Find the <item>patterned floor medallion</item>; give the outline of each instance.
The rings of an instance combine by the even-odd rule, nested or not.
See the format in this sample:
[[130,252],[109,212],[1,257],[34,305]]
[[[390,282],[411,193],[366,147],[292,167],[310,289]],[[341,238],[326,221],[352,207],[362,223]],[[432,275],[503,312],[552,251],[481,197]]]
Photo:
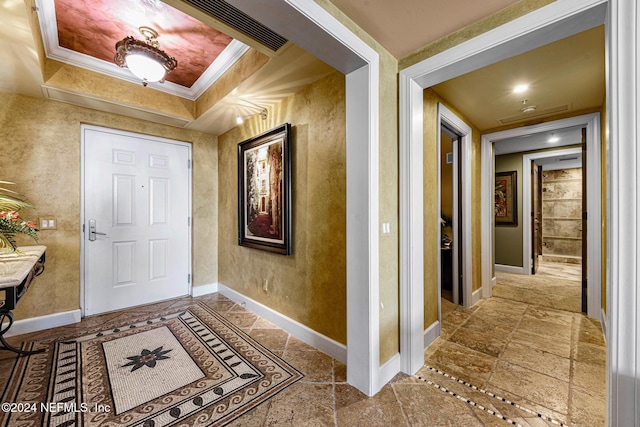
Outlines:
[[2,398],[3,402],[21,403],[20,412],[0,412],[0,426],[141,426],[148,427],[178,425],[218,426],[226,424],[302,378],[300,373],[211,309],[203,305],[196,304],[180,312],[163,314],[151,319],[141,319],[135,323],[107,330],[95,330],[88,334],[56,340],[25,343],[25,349],[48,348],[44,353],[18,358]]

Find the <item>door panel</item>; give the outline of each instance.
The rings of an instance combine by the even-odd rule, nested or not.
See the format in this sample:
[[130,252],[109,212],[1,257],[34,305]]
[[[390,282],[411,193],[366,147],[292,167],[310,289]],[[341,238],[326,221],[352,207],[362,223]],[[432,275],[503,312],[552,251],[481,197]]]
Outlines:
[[84,307],[85,315],[101,313],[186,295],[189,291],[190,254],[189,195],[189,147],[184,145],[158,141],[147,137],[102,130],[84,129],[84,218],[89,231],[88,222],[94,219],[96,235],[86,231],[84,238]]

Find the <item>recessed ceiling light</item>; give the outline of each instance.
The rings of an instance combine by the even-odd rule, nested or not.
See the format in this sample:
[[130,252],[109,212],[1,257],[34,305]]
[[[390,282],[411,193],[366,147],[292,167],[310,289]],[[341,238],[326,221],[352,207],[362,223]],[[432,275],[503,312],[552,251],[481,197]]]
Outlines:
[[515,86],[513,90],[513,93],[522,93],[528,90],[529,86],[526,84],[522,84]]
[[547,141],[547,142],[552,143],[558,142],[561,139],[553,134],[551,134],[551,136]]

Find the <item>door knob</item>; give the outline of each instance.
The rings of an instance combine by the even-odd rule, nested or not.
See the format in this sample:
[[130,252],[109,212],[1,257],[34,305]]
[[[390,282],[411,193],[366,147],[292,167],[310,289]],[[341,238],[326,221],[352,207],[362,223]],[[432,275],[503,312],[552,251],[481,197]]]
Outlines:
[[96,235],[107,235],[106,233],[98,232],[96,230],[96,220],[94,219],[90,219],[89,222],[89,241],[95,241],[96,239]]

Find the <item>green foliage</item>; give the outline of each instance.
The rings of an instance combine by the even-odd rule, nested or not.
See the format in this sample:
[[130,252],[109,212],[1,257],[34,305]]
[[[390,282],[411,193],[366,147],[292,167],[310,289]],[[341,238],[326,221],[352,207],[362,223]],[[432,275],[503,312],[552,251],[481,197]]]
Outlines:
[[[0,187],[0,248],[9,248],[13,251],[16,251],[16,246],[15,234],[22,234],[26,235],[37,241],[37,225],[33,222],[24,220],[20,217],[19,212],[22,208],[34,208],[34,206],[27,202],[16,192],[2,187]],[[0,181],[1,185],[13,185],[13,183],[5,181]]]

